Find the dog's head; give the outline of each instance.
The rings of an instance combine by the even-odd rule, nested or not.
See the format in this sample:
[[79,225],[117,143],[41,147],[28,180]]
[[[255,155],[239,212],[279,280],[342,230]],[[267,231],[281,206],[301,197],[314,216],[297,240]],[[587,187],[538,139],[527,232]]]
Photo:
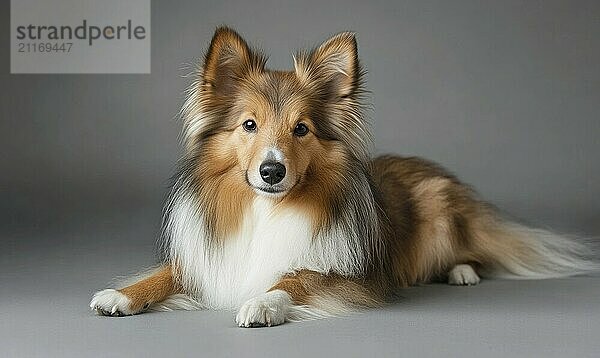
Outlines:
[[362,114],[361,68],[358,60],[356,40],[352,33],[341,33],[331,38],[312,51],[298,53],[294,58],[295,71],[276,71],[265,69],[266,58],[250,48],[238,34],[229,28],[218,28],[214,35],[196,81],[192,86],[183,110],[185,125],[186,150],[198,156],[197,176],[216,179],[226,177],[229,184],[244,186],[261,195],[272,197],[283,197],[293,191],[308,190],[311,184],[319,185],[318,177],[324,173],[342,175],[350,162],[367,163],[369,155],[370,135]]

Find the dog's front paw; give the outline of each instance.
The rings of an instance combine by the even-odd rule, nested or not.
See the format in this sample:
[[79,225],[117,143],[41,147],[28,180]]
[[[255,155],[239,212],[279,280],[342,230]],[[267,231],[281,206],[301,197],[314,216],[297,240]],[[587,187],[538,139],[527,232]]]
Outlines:
[[114,289],[106,289],[95,293],[90,303],[90,308],[96,311],[99,315],[110,316],[119,316],[132,315],[138,313],[130,308],[131,306],[131,300],[124,294]]
[[466,264],[459,264],[454,267],[448,274],[448,283],[452,285],[463,285],[467,286],[476,285],[480,282],[480,278],[475,271],[470,265]]
[[240,309],[236,317],[236,323],[241,327],[256,327],[273,326],[281,324],[285,322],[286,316],[292,302],[289,294],[282,290],[274,290],[257,297],[251,299],[245,302]]

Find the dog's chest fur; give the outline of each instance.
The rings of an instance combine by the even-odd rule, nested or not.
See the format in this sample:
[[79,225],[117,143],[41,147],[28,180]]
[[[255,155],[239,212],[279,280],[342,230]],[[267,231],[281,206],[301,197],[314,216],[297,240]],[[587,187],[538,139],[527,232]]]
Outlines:
[[223,238],[219,238],[219,245],[210,246],[206,237],[201,210],[190,195],[183,195],[175,200],[167,227],[169,238],[169,257],[173,264],[179,267],[183,284],[186,291],[208,307],[224,309],[237,308],[247,300],[267,291],[284,275],[300,269],[307,269],[322,273],[335,272],[344,275],[352,275],[362,271],[365,253],[361,250],[360,239],[354,232],[345,231],[341,225],[333,225],[327,228],[321,228],[315,235],[310,217],[301,211],[288,207],[276,207],[271,199],[257,196],[244,215],[240,228],[236,234]]
[[243,220],[242,225],[238,233],[224,240],[221,252],[216,253],[210,258],[210,262],[203,276],[203,299],[213,304],[219,305],[236,306],[241,304],[248,299],[264,292],[277,282],[278,278],[298,267],[305,266],[303,259],[309,251],[312,237],[312,228],[310,223],[302,214],[289,210],[274,211],[269,199],[257,198]]
[[181,265],[184,285],[191,291],[206,305],[213,308],[236,308],[248,299],[266,291],[283,275],[299,268],[320,269],[312,263],[313,236],[311,222],[301,213],[292,209],[275,210],[270,199],[257,197],[245,214],[239,231],[230,237],[223,238],[219,248],[209,248],[198,223],[202,221],[194,219],[193,209],[188,201],[182,201],[175,207],[171,224],[171,253]]

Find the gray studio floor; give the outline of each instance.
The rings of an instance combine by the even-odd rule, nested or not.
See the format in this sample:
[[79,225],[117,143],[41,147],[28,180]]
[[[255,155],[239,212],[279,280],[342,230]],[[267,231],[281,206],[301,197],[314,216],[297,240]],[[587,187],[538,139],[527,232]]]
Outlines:
[[[0,337],[2,357],[106,357],[155,356],[162,357],[201,356],[369,357],[389,356],[438,357],[476,356],[483,357],[598,357],[600,353],[600,276],[540,281],[484,281],[478,287],[455,287],[438,284],[407,289],[397,304],[386,308],[336,319],[287,324],[275,328],[241,329],[235,326],[232,312],[214,312],[210,311],[155,313],[123,318],[107,318],[93,315],[87,305],[93,291],[104,287],[111,277],[132,272],[153,262],[153,239],[156,229],[155,214],[140,213],[75,221],[76,225],[60,225],[47,229],[12,229],[2,237],[10,248],[3,250],[1,265]],[[47,242],[43,247],[30,242]]]

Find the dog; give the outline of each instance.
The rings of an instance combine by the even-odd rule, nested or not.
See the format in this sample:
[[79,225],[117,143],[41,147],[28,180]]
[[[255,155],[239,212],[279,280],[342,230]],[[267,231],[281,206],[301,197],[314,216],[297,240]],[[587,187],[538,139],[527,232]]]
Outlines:
[[184,150],[165,210],[163,232],[165,257],[159,266],[122,289],[107,289],[94,294],[90,307],[101,315],[114,316],[132,315],[152,310],[193,309],[216,309],[237,310],[236,323],[241,327],[273,326],[292,321],[340,315],[390,302],[398,290],[415,284],[444,280],[453,285],[476,285],[482,277],[542,279],[588,273],[600,267],[590,251],[590,243],[568,238],[543,230],[530,228],[504,218],[494,207],[478,198],[475,192],[437,164],[415,157],[383,156],[372,159],[371,132],[365,116],[364,71],[359,61],[355,34],[346,32],[335,35],[311,51],[296,53],[293,72],[266,69],[266,56],[251,48],[237,32],[224,26],[216,30],[201,66],[194,73],[194,79],[182,109]]

